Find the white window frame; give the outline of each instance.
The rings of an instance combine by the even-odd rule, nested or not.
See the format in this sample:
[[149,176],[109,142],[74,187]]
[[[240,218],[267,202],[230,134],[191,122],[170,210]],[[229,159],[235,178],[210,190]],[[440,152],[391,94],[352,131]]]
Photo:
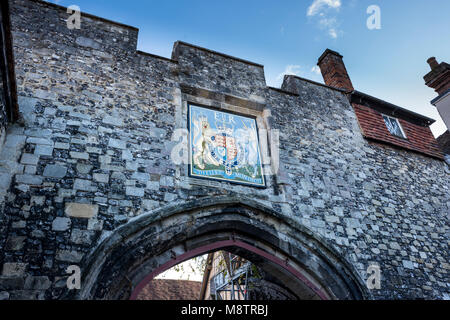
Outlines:
[[407,137],[400,122],[399,122],[398,118],[393,117],[385,114],[382,114],[383,117],[385,117],[395,120],[400,129],[402,136],[399,136],[389,131],[389,127],[388,129],[387,126],[385,119],[383,118],[383,121],[390,134],[396,137],[401,137],[399,138],[407,139]]

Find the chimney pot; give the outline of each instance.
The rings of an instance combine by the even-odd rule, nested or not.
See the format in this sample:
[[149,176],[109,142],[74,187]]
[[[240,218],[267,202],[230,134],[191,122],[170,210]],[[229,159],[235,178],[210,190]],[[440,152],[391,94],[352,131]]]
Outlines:
[[436,69],[439,65],[435,57],[430,57],[427,61],[427,62],[430,66],[432,71],[433,70]]

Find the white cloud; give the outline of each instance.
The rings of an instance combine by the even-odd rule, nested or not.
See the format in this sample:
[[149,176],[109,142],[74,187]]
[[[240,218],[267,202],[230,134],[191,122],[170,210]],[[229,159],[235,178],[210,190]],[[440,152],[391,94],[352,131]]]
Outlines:
[[340,32],[338,28],[339,24],[336,17],[337,12],[340,8],[342,4],[340,0],[314,0],[307,10],[307,16],[311,17],[316,20],[320,28],[327,31],[327,33],[331,38],[336,39]]
[[336,39],[338,36],[337,31],[333,28],[332,28],[327,31],[329,31],[329,35],[334,39]]
[[336,18],[332,18],[322,17],[319,21],[319,25],[324,28],[331,28],[337,24],[337,22]]
[[312,66],[308,65],[304,66],[296,65],[287,65],[284,71],[279,74],[275,77],[268,77],[268,85],[275,87],[281,87],[285,75],[293,75],[309,79],[316,81],[322,81],[320,69],[318,66]]
[[299,75],[301,70],[301,66],[299,65],[287,65],[284,71],[278,75],[276,79],[278,81],[276,82],[281,82],[283,79],[285,75]]
[[307,11],[307,15],[309,16],[313,16],[321,12],[321,10],[328,8],[339,9],[341,6],[341,1],[339,0],[314,0],[312,4],[310,6]]
[[311,72],[319,75],[321,74],[321,71],[319,67],[317,66],[313,66],[311,70]]

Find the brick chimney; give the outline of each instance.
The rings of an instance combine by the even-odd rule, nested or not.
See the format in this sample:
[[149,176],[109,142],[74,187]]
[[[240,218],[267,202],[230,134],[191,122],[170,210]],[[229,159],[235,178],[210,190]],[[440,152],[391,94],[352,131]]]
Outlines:
[[427,62],[430,66],[431,69],[434,70],[438,67],[439,67],[439,65],[435,57],[430,57],[427,61]]
[[434,89],[438,93],[438,97],[437,97],[431,101],[431,104],[435,106],[448,129],[450,129],[450,65],[444,62],[438,63],[435,57],[430,57],[427,61],[430,66],[431,70],[429,73],[424,76],[425,84],[429,87]]
[[434,56],[427,60],[427,62],[430,66],[431,70],[428,74],[423,77],[425,81],[427,86],[434,89],[440,95],[447,91],[450,87],[450,64],[443,62],[439,64]]
[[343,61],[343,56],[336,52],[329,49],[326,49],[319,59],[318,62],[325,84],[332,87],[343,89],[347,91],[354,91],[352,83],[346,69],[345,65]]

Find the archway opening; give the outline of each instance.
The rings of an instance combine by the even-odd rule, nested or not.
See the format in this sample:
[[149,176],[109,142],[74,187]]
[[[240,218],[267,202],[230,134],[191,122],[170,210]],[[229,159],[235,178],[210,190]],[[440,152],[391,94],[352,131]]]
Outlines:
[[[162,300],[169,298],[188,300],[293,300],[332,299],[321,285],[303,272],[302,268],[286,258],[283,261],[281,253],[274,255],[239,240],[225,240],[203,246],[175,258],[156,269],[142,280],[132,292],[130,299],[145,300],[149,299]],[[201,273],[202,277],[201,281],[180,280],[170,279],[165,279],[161,274],[181,271],[176,268],[198,258],[205,259],[197,273]],[[178,290],[184,290],[186,294],[180,292],[171,294],[168,290]]]

